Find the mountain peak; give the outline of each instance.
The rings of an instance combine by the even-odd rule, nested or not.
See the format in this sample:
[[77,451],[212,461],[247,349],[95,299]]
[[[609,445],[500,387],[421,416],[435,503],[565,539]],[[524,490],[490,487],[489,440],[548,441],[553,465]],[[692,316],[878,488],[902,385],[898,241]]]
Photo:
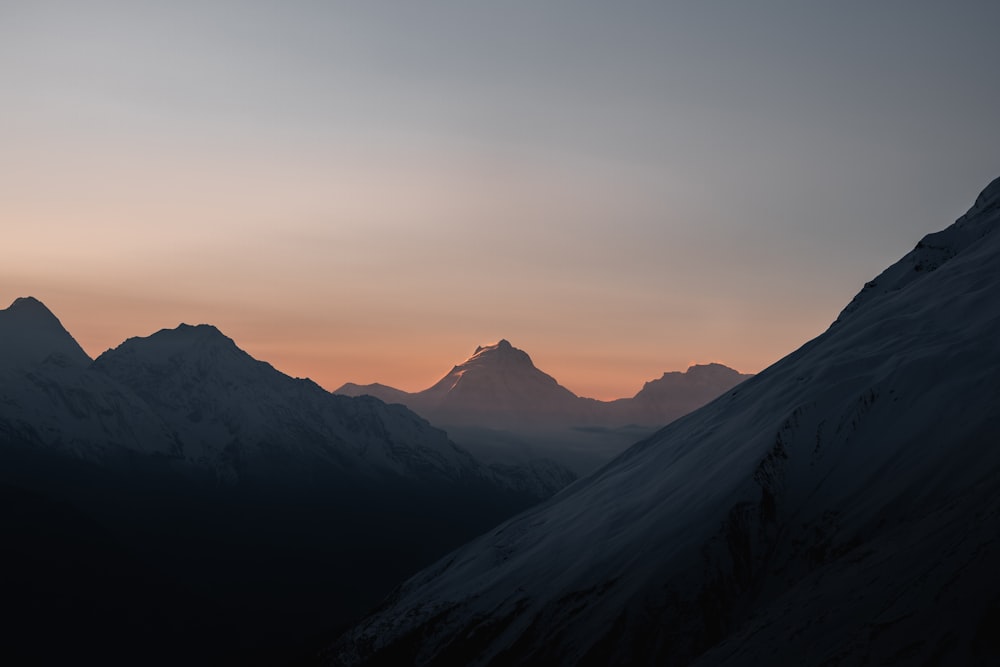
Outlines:
[[535,414],[544,406],[564,406],[577,399],[572,393],[536,367],[527,353],[515,347],[505,338],[494,344],[478,346],[473,355],[464,362],[454,367],[451,372],[431,387],[419,393],[419,400],[425,402],[431,410],[446,409],[452,411],[451,417],[465,421],[497,414]]
[[203,339],[213,339],[231,341],[231,339],[224,335],[215,325],[203,324],[192,325],[184,323],[180,323],[175,329],[162,331],[171,331],[180,336],[196,337]]
[[515,347],[507,339],[502,339],[495,344],[477,347],[473,355],[460,365],[455,367],[454,371],[476,369],[515,369],[519,368],[529,371],[535,371],[536,369],[530,356],[525,352]]
[[482,346],[477,346],[474,353],[476,355],[484,351],[492,351],[497,350],[506,351],[515,349],[507,339],[500,339],[498,342],[492,345]]
[[29,296],[17,298],[7,309],[0,310],[0,337],[3,347],[0,351],[0,365],[17,365],[38,363],[50,358],[57,360],[60,365],[88,365],[91,360],[64,327],[56,316],[38,299]]
[[134,358],[138,356],[150,363],[158,364],[172,358],[185,358],[189,359],[211,357],[218,358],[222,356],[252,359],[235,344],[236,343],[214,326],[206,324],[192,325],[183,323],[172,329],[162,329],[146,337],[131,337],[116,348],[107,351],[98,358],[98,365],[102,366],[117,363],[116,359],[123,356]]
[[51,314],[51,312],[43,303],[33,296],[19,297],[14,300],[7,310],[12,312],[35,311],[42,311]]
[[176,347],[193,346],[219,346],[238,349],[234,341],[223,333],[215,326],[208,324],[201,324],[193,325],[182,323],[172,329],[163,329],[142,340],[146,340]]
[[22,321],[28,320],[40,324],[46,323],[51,325],[53,323],[61,327],[57,317],[39,300],[34,297],[28,296],[16,298],[4,312],[8,313],[10,317],[15,317]]

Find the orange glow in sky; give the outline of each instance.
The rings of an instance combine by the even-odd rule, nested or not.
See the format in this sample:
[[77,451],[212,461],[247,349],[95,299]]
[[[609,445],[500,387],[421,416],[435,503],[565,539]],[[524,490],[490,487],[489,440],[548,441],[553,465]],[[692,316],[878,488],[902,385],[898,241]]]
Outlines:
[[628,397],[664,372],[714,360],[745,372],[757,372],[823,331],[864,283],[933,230],[961,214],[981,184],[1000,174],[1000,88],[983,84],[995,75],[991,20],[942,8],[901,13],[868,6],[863,21],[832,5],[800,13],[776,6],[730,7],[644,3],[624,11],[595,2],[563,7],[526,2],[344,7],[336,3],[83,3],[5,3],[0,10],[0,306],[30,294],[47,304],[92,357],[126,339],[183,323],[213,323],[255,357],[333,389],[345,382],[380,382],[410,391],[428,387],[481,345],[507,338],[571,391],[596,398]]

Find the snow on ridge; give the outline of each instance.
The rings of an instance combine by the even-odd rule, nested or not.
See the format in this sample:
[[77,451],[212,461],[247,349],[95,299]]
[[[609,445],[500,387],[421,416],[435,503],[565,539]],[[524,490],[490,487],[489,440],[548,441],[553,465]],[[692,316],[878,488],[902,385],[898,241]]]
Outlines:
[[838,325],[853,313],[888,294],[907,288],[910,284],[918,282],[983,238],[994,233],[1000,225],[1000,178],[997,178],[981,192],[973,206],[953,224],[944,230],[928,234],[911,251],[872,280],[866,283],[862,289],[843,310],[833,324]]

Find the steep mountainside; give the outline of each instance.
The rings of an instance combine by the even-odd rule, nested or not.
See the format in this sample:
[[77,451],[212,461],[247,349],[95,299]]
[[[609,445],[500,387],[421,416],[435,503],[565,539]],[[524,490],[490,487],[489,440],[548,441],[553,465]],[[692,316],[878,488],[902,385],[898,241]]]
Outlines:
[[340,639],[327,655],[336,664],[826,664],[996,664],[1000,654],[1000,574],[1000,387],[1000,179],[986,189],[969,212],[943,232],[927,236],[914,250],[864,289],[828,331],[710,405],[676,421],[548,503],[507,522],[409,580],[377,612]]

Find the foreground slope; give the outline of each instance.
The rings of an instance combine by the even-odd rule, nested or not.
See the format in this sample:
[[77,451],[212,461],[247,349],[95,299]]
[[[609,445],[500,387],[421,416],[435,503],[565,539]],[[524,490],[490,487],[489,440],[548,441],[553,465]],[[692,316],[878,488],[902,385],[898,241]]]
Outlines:
[[746,664],[893,663],[986,664],[1000,656],[1000,578],[994,566],[1000,556],[1000,234],[1000,178],[954,226],[925,238],[913,251],[865,287],[827,332],[714,402],[666,427],[550,502],[509,521],[409,580],[376,612],[333,645],[326,656],[334,664]]

